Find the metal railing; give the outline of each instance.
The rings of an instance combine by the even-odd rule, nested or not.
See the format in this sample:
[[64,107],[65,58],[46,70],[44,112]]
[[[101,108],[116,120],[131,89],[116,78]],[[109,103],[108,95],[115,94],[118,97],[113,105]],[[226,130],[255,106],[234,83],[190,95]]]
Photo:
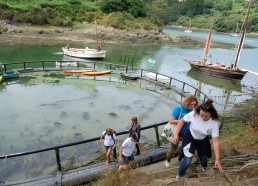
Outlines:
[[[155,77],[148,80],[153,80],[158,83],[169,87],[175,91],[176,92],[182,95],[187,96],[187,93],[195,96],[199,97],[203,96],[202,100],[205,101],[208,97],[207,95],[200,91],[200,90],[189,84],[180,80],[166,75],[151,71],[152,70],[133,68],[133,58],[132,56],[131,66],[127,66],[129,62],[122,64],[115,64],[106,62],[94,61],[87,62],[85,61],[77,61],[73,60],[69,61],[56,60],[32,61],[5,63],[1,64],[4,69],[4,71],[7,71],[7,67],[19,64],[23,67],[18,71],[23,72],[32,71],[31,67],[36,65],[34,64],[36,63],[40,63],[42,67],[35,69],[34,70],[36,71],[40,71],[63,70],[63,67],[67,68],[66,66],[61,64],[69,63],[73,63],[75,62],[77,63],[76,67],[67,67],[70,69],[78,69],[82,68],[86,65],[92,64],[93,69],[96,69],[97,65],[103,65],[108,66],[109,71],[110,70],[115,69],[115,67],[117,67],[121,68],[127,72],[128,72],[128,69],[139,70],[140,72],[140,76],[141,78],[145,77],[146,72],[150,72],[155,74]],[[51,67],[47,67],[46,63],[57,63],[55,62],[60,63],[60,67],[59,68]],[[185,91],[186,88],[190,88],[194,92],[189,92]],[[180,83],[182,87],[177,87],[174,83]],[[125,56],[124,62],[125,61],[126,61],[130,58]],[[166,82],[162,81],[162,79],[166,78]],[[123,61],[122,57],[119,62]]]
[[[98,64],[107,65],[110,70],[118,66],[123,68],[127,72],[128,68],[128,64],[124,65],[110,63],[95,61],[90,62],[76,61],[46,61],[38,61],[30,62],[32,61],[21,62],[7,63],[1,64],[6,72],[9,66],[17,65],[21,65],[23,67],[18,71],[26,73],[25,72],[31,72],[31,67],[35,66],[35,63],[41,64],[41,68],[33,69],[32,70],[38,71],[40,70],[44,71],[55,70],[63,70],[62,65],[63,63],[72,62],[76,62],[77,64],[76,69],[78,69],[86,64],[93,64],[94,70]],[[186,93],[191,93],[184,91],[188,88],[193,89],[193,93],[190,94],[197,96],[203,95],[203,101],[208,98],[207,95],[191,85],[175,78],[162,74],[143,69],[133,68],[140,73],[140,77],[147,80],[164,85],[172,89],[181,95],[186,96]],[[50,151],[54,151],[56,159],[57,169],[58,171],[62,171],[61,161],[60,156],[60,149],[67,147],[88,143],[99,140],[99,137],[93,138],[77,142],[61,145],[35,150],[6,155],[0,156],[0,159],[4,159],[22,156],[43,152]],[[157,146],[160,146],[160,142],[158,130],[158,126],[163,125],[167,123],[167,122],[163,122],[156,124],[150,125],[142,128],[142,130],[146,130],[151,128],[155,128],[155,134]],[[47,67],[46,63],[54,63],[58,62],[61,64],[59,68]],[[148,72],[154,73],[154,78],[150,79],[145,77]],[[160,77],[165,77],[167,81],[165,82],[160,80]],[[180,88],[176,87],[175,83],[180,83],[182,87]],[[117,133],[118,136],[129,132],[124,132],[126,131]]]
[[[98,137],[97,137],[85,140],[83,140],[78,142],[70,143],[67,144],[50,147],[36,150],[28,151],[17,153],[0,156],[0,159],[6,159],[10,158],[17,157],[34,154],[49,151],[54,151],[56,159],[57,166],[57,170],[60,171],[62,171],[60,155],[60,149],[72,146],[88,143],[92,142],[97,141],[101,138]],[[158,126],[166,124],[168,121],[164,122],[163,122],[156,124],[151,125],[144,127],[142,127],[141,130],[146,130],[152,128],[154,128],[155,132],[157,146],[160,146],[160,140],[158,130]],[[117,136],[129,133],[130,132],[124,131],[123,132],[119,132],[118,131]]]

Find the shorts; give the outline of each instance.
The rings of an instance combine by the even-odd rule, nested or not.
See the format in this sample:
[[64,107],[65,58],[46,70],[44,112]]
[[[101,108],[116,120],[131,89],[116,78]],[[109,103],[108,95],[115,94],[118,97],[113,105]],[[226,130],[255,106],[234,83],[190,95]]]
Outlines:
[[106,150],[111,149],[112,151],[113,145],[109,146],[105,146],[105,148]]
[[125,156],[122,154],[123,161],[122,164],[124,165],[128,165],[130,161],[133,161],[134,159],[134,155],[133,154],[130,156]]

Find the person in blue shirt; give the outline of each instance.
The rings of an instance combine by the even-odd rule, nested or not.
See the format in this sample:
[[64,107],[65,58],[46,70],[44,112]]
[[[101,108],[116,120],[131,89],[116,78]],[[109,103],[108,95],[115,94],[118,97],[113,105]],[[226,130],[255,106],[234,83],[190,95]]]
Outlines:
[[[172,125],[177,125],[180,120],[181,119],[187,114],[193,110],[198,104],[198,101],[196,97],[194,96],[188,96],[183,99],[181,104],[174,108],[172,112],[170,117],[169,122]],[[178,146],[178,142],[177,144],[175,144],[171,142],[171,147],[168,151],[166,156],[165,165],[166,168],[170,167],[170,160],[173,158]],[[184,123],[184,124],[181,129],[179,135],[182,138],[184,134],[189,127],[189,123]]]

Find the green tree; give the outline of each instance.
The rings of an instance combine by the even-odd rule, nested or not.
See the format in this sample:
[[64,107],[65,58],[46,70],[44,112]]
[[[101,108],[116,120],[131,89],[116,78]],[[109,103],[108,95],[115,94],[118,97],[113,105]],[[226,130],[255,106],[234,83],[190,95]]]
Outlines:
[[144,0],[101,0],[100,4],[100,8],[103,12],[107,13],[116,12],[120,12],[124,11],[129,13],[133,15],[135,17],[142,17],[146,16],[146,10],[145,3],[142,1]]
[[233,5],[231,0],[217,0],[215,5],[215,9],[220,11],[231,10]]
[[203,13],[204,5],[204,0],[188,0],[183,3],[182,15],[186,15],[190,17],[197,15],[199,15]]
[[154,17],[155,20],[161,25],[167,24],[169,21],[169,8],[166,0],[154,0],[149,7],[149,16]]

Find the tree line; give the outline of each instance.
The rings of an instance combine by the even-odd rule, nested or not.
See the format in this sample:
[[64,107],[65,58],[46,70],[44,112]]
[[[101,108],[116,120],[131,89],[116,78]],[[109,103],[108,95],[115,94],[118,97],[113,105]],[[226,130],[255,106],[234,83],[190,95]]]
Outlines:
[[[241,0],[157,0],[40,0],[42,1],[34,0],[1,0],[0,5],[0,19],[9,21],[12,23],[27,23],[37,25],[71,26],[72,26],[76,23],[83,23],[81,22],[93,23],[96,19],[101,24],[108,26],[112,26],[116,28],[127,29],[160,29],[162,26],[170,24],[182,26],[188,26],[191,18],[192,26],[200,28],[209,28],[209,18],[214,14],[215,20],[214,29],[227,32],[235,30],[237,23],[241,24],[249,1]],[[258,19],[256,5],[258,0],[254,0],[251,12],[248,30],[250,32],[258,32]]]

